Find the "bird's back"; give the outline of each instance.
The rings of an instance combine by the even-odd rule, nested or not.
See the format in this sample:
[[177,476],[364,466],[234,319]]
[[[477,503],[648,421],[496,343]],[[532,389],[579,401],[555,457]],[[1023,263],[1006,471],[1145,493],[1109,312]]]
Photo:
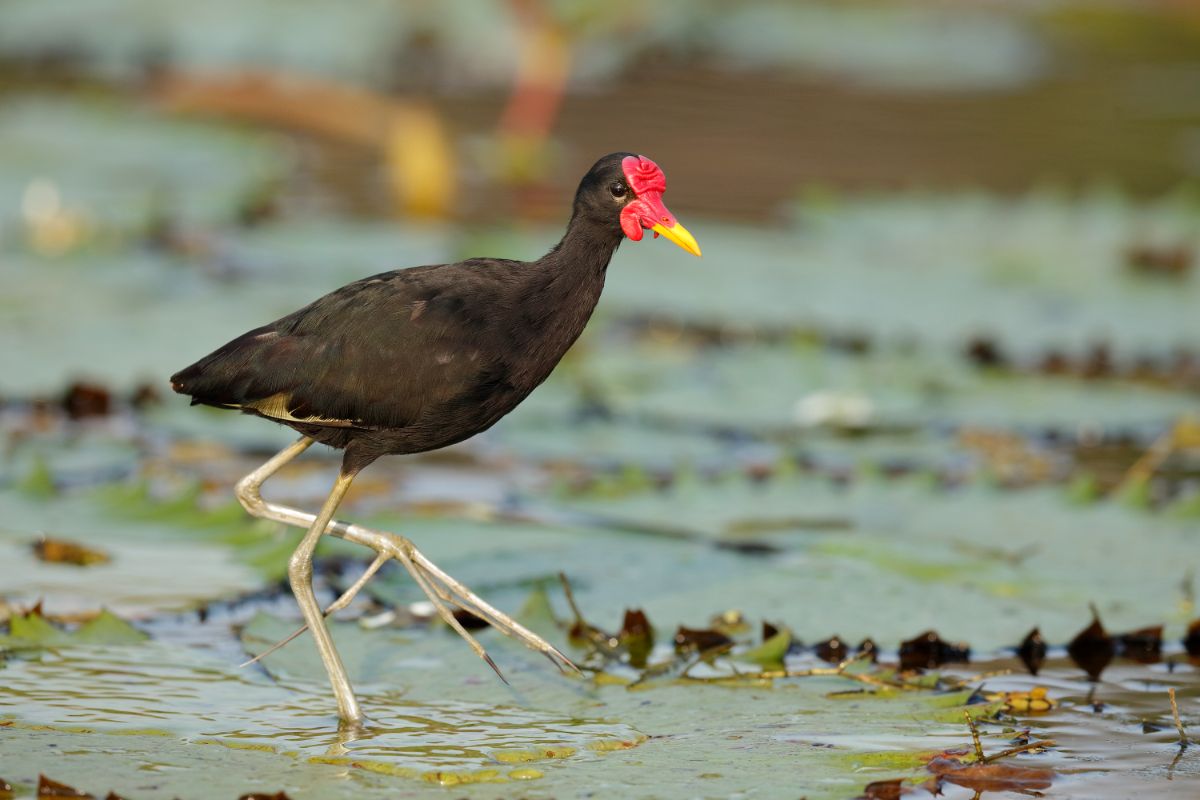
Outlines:
[[171,378],[173,388],[197,403],[245,411],[281,422],[337,447],[357,438],[373,438],[381,452],[419,452],[458,442],[490,426],[519,403],[546,377],[581,329],[595,302],[591,301],[582,320],[562,322],[529,306],[549,301],[539,296],[550,281],[538,264],[486,259],[388,272],[349,284],[274,322],[241,335]]

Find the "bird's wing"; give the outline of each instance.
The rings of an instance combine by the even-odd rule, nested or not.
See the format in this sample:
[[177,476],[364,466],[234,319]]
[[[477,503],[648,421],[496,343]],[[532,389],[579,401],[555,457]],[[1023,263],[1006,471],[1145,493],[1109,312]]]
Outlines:
[[399,428],[415,424],[427,410],[465,395],[495,367],[494,353],[487,348],[489,323],[487,304],[496,276],[460,265],[445,265],[386,273],[348,285],[271,324],[246,333],[171,378],[175,390],[192,396],[196,403],[249,410],[280,421],[342,427]]

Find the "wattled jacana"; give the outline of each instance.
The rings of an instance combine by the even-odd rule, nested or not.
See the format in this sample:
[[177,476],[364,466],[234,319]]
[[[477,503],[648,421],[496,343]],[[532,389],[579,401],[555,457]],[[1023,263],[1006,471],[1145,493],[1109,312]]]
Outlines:
[[[638,242],[647,228],[699,257],[697,242],[664,206],[665,177],[653,160],[627,153],[614,153],[600,159],[581,180],[565,237],[543,257],[531,262],[484,258],[387,272],[351,283],[274,322],[247,332],[170,378],[174,390],[192,397],[192,403],[239,410],[290,426],[303,436],[237,484],[237,497],[250,514],[308,529],[289,562],[288,578],[308,628],[312,630],[343,720],[354,725],[364,718],[323,617],[345,606],[385,562],[394,557],[404,566],[444,620],[499,674],[492,659],[451,613],[448,603],[463,608],[550,658],[558,667],[575,669],[574,664],[550,644],[494,608],[432,563],[404,537],[332,519],[355,475],[382,455],[425,452],[460,442],[492,426],[544,381],[585,327],[600,296],[610,259],[624,236]],[[261,484],[316,441],[345,451],[340,473],[324,505],[316,515],[262,500]],[[373,548],[378,555],[358,580],[322,614],[311,585],[313,551],[324,532]]]

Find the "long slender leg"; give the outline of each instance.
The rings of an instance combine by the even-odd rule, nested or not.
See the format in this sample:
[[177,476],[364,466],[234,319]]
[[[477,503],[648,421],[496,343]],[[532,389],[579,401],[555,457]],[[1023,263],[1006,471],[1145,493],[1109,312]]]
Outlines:
[[307,450],[314,442],[312,438],[303,437],[286,447],[262,465],[250,473],[237,483],[234,492],[245,509],[253,515],[258,516],[257,510],[263,503],[260,493],[261,485],[285,465]]
[[[411,572],[417,569],[426,579],[417,583],[437,607],[439,598],[452,602],[486,620],[498,630],[521,641],[528,647],[542,653],[561,670],[579,671],[574,663],[546,641],[481,599],[466,587],[443,571],[416,549],[409,540],[394,534],[343,522],[335,519],[328,522],[325,533],[371,548],[381,555],[396,558]],[[287,463],[306,450],[314,441],[304,437],[286,448],[237,484],[237,498],[251,515],[297,527],[310,528],[316,517],[308,512],[265,501],[261,496],[261,485]],[[350,601],[365,581],[361,578],[337,602],[345,604]],[[483,650],[468,633],[465,638],[477,653]]]
[[[322,612],[325,618],[348,606],[356,595],[383,565],[393,557],[389,554],[379,554],[371,563],[359,578],[349,587],[332,603]],[[286,645],[309,629],[306,623],[295,630],[292,634],[240,665],[240,667],[250,666]]]
[[305,621],[312,633],[319,653],[328,674],[337,704],[340,717],[347,723],[356,724],[362,722],[363,715],[329,631],[312,587],[312,559],[315,548],[354,478],[355,473],[340,473],[322,508],[290,559],[288,570],[290,584]]

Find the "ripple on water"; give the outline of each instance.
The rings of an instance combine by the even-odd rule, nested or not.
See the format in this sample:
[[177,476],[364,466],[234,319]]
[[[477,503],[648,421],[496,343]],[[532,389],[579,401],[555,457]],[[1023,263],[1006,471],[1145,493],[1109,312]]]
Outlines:
[[74,731],[130,732],[176,736],[194,743],[271,752],[316,763],[350,765],[371,771],[447,784],[487,781],[526,780],[541,777],[546,765],[598,757],[602,752],[636,746],[646,737],[628,725],[527,708],[450,700],[427,704],[396,697],[394,692],[359,695],[370,724],[361,731],[339,731],[332,725],[326,686],[307,682],[276,683],[260,672],[241,671],[203,651],[151,642],[135,647],[71,647],[42,659],[9,663],[0,693],[0,714],[17,725],[49,726]]

